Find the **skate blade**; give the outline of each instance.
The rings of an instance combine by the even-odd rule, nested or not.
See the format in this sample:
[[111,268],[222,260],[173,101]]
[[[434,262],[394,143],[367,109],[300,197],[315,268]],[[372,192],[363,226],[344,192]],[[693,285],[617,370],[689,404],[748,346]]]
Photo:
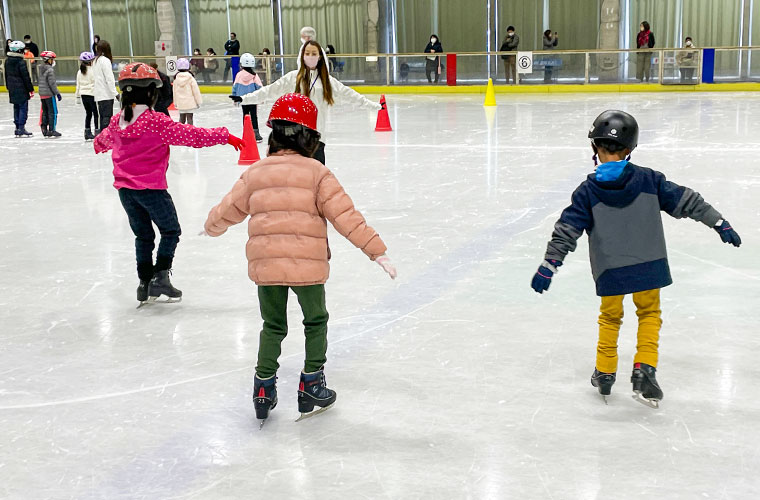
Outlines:
[[[182,297],[175,298],[171,298],[163,296],[157,297],[149,297],[149,299],[145,301],[140,302],[136,309],[140,309],[144,306],[156,303],[162,304],[175,303],[181,302]],[[164,297],[165,299],[159,300],[160,297]]]
[[336,402],[334,402],[329,405],[325,407],[313,411],[308,413],[301,413],[300,417],[294,422],[299,422],[324,412],[328,410],[334,406]]
[[260,422],[259,430],[261,431],[267,419],[261,419]]
[[608,405],[608,396],[604,395],[601,395],[602,399],[603,398],[605,405]]
[[633,399],[642,404],[648,407],[655,409],[659,409],[659,400],[653,399],[648,399],[644,397],[641,393],[635,392],[632,396]]

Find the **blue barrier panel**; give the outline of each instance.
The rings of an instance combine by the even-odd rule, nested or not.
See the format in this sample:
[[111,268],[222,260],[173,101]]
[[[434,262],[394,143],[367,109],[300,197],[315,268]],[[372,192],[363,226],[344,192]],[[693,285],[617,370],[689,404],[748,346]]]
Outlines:
[[702,83],[714,83],[715,50],[714,48],[704,48],[703,53]]

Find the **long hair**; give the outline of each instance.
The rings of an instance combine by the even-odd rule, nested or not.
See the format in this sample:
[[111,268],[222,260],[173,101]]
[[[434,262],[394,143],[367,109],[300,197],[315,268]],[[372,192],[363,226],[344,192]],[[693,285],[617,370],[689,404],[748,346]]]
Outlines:
[[112,50],[109,42],[105,40],[100,40],[96,46],[97,57],[104,56],[109,59],[109,61],[113,62]]
[[326,102],[330,105],[334,104],[333,94],[328,71],[322,48],[318,42],[312,40],[305,43],[301,49],[300,58],[301,65],[297,77],[295,92],[309,97],[312,83],[310,80],[310,68],[308,68],[304,60],[305,50],[307,46],[311,45],[317,48],[319,55],[319,61],[315,69],[318,73],[323,87],[323,96]]
[[641,23],[644,28],[645,31],[649,31],[651,30],[650,25],[647,21],[644,21]]
[[86,75],[87,73],[87,71],[91,63],[87,62],[81,62],[80,65],[80,73],[81,71],[82,75]]
[[299,124],[281,120],[272,120],[272,132],[269,136],[268,143],[268,150],[270,155],[279,151],[288,150],[293,151],[303,156],[311,158],[319,147],[320,134]]
[[141,104],[146,105],[152,110],[157,102],[158,94],[156,83],[150,83],[147,87],[143,87],[132,85],[128,86],[122,91],[121,98],[121,107],[124,118],[126,122],[130,122],[134,118],[132,104]]

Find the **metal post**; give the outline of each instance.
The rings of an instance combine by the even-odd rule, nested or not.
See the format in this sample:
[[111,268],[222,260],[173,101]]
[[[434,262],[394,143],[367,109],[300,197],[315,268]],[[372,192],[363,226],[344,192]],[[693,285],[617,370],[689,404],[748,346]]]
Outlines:
[[134,57],[133,49],[133,45],[131,29],[131,22],[129,8],[129,0],[125,0],[125,5],[127,22],[129,47],[130,57]]
[[589,77],[590,69],[590,53],[586,51],[585,56],[585,62],[584,83],[588,85],[590,81]]
[[45,50],[48,50],[47,43],[46,25],[45,20],[44,9],[43,0],[40,0],[40,5],[41,15],[43,34],[43,38]]
[[385,59],[386,85],[390,87],[390,56],[386,53]]
[[658,82],[661,86],[663,84],[664,66],[664,51],[659,49],[658,54],[659,59],[658,72]]

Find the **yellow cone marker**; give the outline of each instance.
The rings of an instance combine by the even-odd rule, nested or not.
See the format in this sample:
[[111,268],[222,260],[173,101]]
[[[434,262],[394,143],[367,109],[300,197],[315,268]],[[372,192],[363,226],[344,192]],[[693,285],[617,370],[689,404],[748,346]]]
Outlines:
[[485,100],[484,102],[484,106],[496,106],[495,93],[492,79],[489,78],[487,87]]

